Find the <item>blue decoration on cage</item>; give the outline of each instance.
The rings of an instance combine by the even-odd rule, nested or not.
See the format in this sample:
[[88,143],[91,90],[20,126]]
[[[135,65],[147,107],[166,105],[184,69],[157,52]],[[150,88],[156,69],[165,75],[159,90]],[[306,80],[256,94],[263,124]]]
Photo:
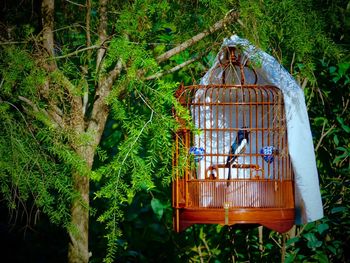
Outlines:
[[201,147],[198,147],[192,146],[189,151],[190,154],[194,155],[194,161],[198,162],[202,160],[204,156],[205,153],[205,149]]
[[274,156],[279,153],[278,149],[276,147],[272,146],[265,146],[260,149],[260,153],[263,159],[268,163],[272,163],[274,160]]

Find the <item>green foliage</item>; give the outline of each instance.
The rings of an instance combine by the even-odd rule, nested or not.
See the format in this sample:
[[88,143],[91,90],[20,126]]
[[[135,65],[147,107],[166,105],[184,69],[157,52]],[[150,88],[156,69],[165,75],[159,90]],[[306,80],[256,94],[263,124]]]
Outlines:
[[[172,218],[167,217],[171,214],[171,209],[170,200],[162,193],[141,191],[135,195],[133,200],[128,207],[125,207],[125,219],[122,226],[124,235],[118,239],[118,243],[122,248],[117,258],[118,262],[136,261],[147,262],[152,262],[152,258],[156,256],[158,260],[163,261],[169,260],[171,255],[176,260],[176,255],[173,248],[174,245],[171,233],[166,225],[166,221]],[[151,197],[156,194],[159,198]]]
[[[156,84],[131,81],[126,89],[130,90],[130,96],[121,101],[114,98],[111,101],[112,115],[118,122],[118,129],[124,136],[118,141],[112,142],[104,147],[112,148],[117,147],[115,154],[109,164],[102,166],[95,172],[101,175],[100,179],[104,186],[100,190],[95,193],[96,197],[110,199],[108,210],[99,217],[99,221],[104,222],[108,222],[109,230],[113,233],[109,239],[110,243],[110,247],[118,245],[115,242],[118,229],[115,223],[116,218],[122,219],[121,204],[126,204],[130,203],[135,193],[141,190],[149,191],[157,185],[163,185],[168,185],[171,180],[172,142],[172,131],[175,124],[170,111],[173,91],[176,85],[163,84],[162,82]],[[161,214],[160,205],[154,200],[152,207],[156,210],[159,217]],[[158,184],[157,180],[162,183]],[[123,84],[127,83],[123,80]]]
[[2,78],[2,96],[9,97],[21,87],[21,91],[23,94],[23,96],[30,96],[30,98],[35,97],[35,92],[34,85],[42,85],[45,79],[45,74],[42,70],[35,68],[35,64],[28,53],[25,51],[14,47],[10,47],[4,49],[0,54],[0,59],[4,62],[0,66],[0,71]]
[[[2,88],[0,92],[0,119],[1,123],[0,134],[0,153],[2,157],[0,164],[0,193],[9,205],[9,209],[13,212],[25,211],[29,214],[27,223],[31,224],[37,219],[38,213],[42,212],[49,216],[50,222],[66,227],[70,227],[70,205],[72,200],[79,197],[73,189],[71,175],[73,171],[78,171],[83,174],[87,173],[86,165],[70,147],[71,133],[56,130],[44,111],[46,104],[44,100],[40,101],[38,90],[43,87],[48,78],[44,70],[37,65],[31,55],[25,51],[14,47],[3,49],[0,55],[3,62],[0,67],[0,72]],[[24,98],[27,102],[24,106],[20,104],[20,96]],[[29,210],[29,206],[34,208]]]
[[[69,205],[72,199],[75,195],[72,189],[71,181],[69,175],[70,171],[66,166],[61,163],[56,161],[50,153],[49,144],[34,134],[34,129],[15,105],[6,101],[0,102],[1,112],[1,117],[0,142],[2,147],[0,147],[1,160],[0,165],[0,192],[3,197],[9,204],[9,209],[13,212],[19,213],[21,210],[28,212],[28,224],[32,224],[37,216],[36,213],[43,212],[49,216],[51,222],[61,225],[68,226],[70,217],[70,210]],[[37,209],[30,211],[31,203],[34,203]]]
[[[348,218],[349,218],[350,203],[346,197],[349,193],[350,172],[349,151],[349,131],[348,123],[350,123],[349,106],[349,95],[350,91],[349,78],[350,74],[349,67],[349,63],[340,61],[336,66],[331,63],[320,59],[318,69],[316,72],[319,82],[319,87],[312,89],[318,89],[316,94],[310,89],[306,90],[307,97],[310,101],[309,112],[313,131],[314,131],[317,154],[317,163],[320,176],[322,194],[325,212],[325,218],[318,224],[312,224],[306,229],[309,240],[308,246],[315,244],[313,256],[316,262],[327,262],[325,257],[332,262],[345,261],[344,255],[349,248],[347,240],[350,231]],[[314,102],[311,107],[312,100]]]
[[326,24],[325,16],[316,9],[312,1],[307,0],[296,2],[292,0],[274,1],[267,1],[261,2],[248,0],[240,2],[241,13],[243,25],[241,27],[243,36],[249,39],[254,43],[274,56],[285,66],[292,69],[295,62],[295,69],[296,73],[314,82],[315,78],[313,72],[315,69],[316,60],[320,57],[335,58],[339,58],[342,49],[333,42],[325,32]]

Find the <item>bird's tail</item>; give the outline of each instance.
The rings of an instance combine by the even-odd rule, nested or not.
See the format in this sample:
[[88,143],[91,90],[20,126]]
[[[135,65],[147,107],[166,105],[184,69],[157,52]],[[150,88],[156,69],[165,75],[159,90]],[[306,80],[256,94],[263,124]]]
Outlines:
[[231,165],[229,165],[228,177],[227,178],[228,182],[227,180],[227,186],[231,185],[230,184],[230,181],[229,181],[231,178]]

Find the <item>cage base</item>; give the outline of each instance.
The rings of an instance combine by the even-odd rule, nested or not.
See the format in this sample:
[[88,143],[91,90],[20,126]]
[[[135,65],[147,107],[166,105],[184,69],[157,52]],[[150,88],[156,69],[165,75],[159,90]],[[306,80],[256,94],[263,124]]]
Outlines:
[[281,233],[284,233],[291,229],[295,223],[295,208],[232,208],[226,209],[222,208],[210,209],[206,208],[200,209],[179,208],[174,210],[174,229],[176,232],[180,232],[194,224],[218,224],[223,225],[246,224],[258,224]]

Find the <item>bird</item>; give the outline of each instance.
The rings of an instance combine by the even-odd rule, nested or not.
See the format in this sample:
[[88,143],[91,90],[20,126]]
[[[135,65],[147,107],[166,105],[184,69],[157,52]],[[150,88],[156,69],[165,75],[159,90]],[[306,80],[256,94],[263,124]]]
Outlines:
[[[237,135],[230,148],[229,154],[227,158],[226,165],[226,167],[229,167],[228,177],[227,180],[231,179],[231,167],[234,162],[237,158],[237,154],[241,154],[245,152],[246,145],[249,143],[249,132],[246,127],[242,127],[238,132]],[[229,186],[229,182],[228,180],[227,185],[228,186]]]

